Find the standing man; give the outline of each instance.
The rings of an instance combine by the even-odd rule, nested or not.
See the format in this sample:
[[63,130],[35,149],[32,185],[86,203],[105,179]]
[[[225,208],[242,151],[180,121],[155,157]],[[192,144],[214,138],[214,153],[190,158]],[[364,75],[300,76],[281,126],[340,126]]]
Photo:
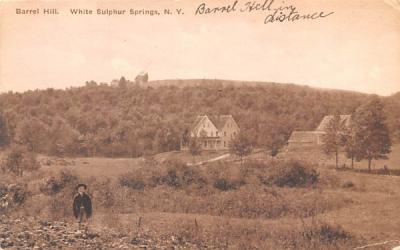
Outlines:
[[77,189],[78,193],[75,195],[73,205],[73,209],[74,215],[79,221],[79,223],[85,222],[87,219],[91,217],[92,213],[92,205],[91,200],[88,194],[86,193],[87,187],[85,184],[78,184]]

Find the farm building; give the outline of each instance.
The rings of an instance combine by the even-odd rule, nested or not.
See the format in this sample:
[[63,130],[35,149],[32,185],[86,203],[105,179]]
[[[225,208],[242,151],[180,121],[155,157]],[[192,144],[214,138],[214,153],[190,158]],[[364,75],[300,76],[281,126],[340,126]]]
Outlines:
[[[329,115],[324,117],[317,128],[313,131],[293,131],[288,141],[288,148],[291,149],[296,148],[313,147],[317,146],[322,145],[323,141],[323,137],[328,125],[334,117],[333,115]],[[351,115],[340,115],[341,121],[343,127],[348,127],[350,123]]]
[[182,150],[189,150],[189,143],[190,139],[196,137],[201,145],[202,150],[225,150],[229,148],[229,144],[232,138],[238,134],[240,130],[232,115],[223,115],[215,116],[199,115],[196,119],[191,127],[188,131],[188,136],[182,140],[181,145]]

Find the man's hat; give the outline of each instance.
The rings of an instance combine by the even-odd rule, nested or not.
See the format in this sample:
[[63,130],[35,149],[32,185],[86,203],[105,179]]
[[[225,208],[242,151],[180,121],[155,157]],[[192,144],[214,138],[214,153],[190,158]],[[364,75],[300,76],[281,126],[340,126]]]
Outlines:
[[80,187],[84,187],[86,190],[87,188],[86,184],[78,184],[76,188],[79,189]]

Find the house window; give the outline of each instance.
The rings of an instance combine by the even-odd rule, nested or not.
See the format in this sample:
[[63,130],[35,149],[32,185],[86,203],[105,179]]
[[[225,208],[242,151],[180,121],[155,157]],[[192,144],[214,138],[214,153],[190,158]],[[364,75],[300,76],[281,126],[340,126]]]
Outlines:
[[216,131],[216,136],[218,136],[218,131]]
[[227,135],[225,131],[224,134],[225,137]]
[[207,147],[207,141],[204,141],[204,147]]
[[226,142],[224,140],[224,147],[226,147]]
[[211,137],[213,137],[213,132],[211,130]]

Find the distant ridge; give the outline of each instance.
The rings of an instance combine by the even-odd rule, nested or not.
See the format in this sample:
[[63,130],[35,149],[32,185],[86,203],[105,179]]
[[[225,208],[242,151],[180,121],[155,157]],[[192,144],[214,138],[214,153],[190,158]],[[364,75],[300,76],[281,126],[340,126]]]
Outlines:
[[[152,80],[145,82],[137,83],[141,86],[149,86],[154,88],[161,87],[169,86],[184,87],[188,87],[210,85],[219,85],[222,87],[232,86],[233,87],[275,87],[280,88],[295,89],[302,88],[305,90],[335,93],[342,94],[340,93],[349,94],[356,94],[365,96],[372,95],[372,94],[349,90],[326,88],[316,87],[305,84],[291,83],[287,83],[252,81],[236,80],[214,79],[178,79],[172,79]],[[62,88],[54,88],[50,87],[46,88],[34,88],[29,90],[19,91],[6,91],[0,92],[0,95],[8,92],[21,93],[29,92],[34,91],[39,91],[48,89],[61,90],[75,89],[87,87],[89,86],[88,83],[92,86],[96,86],[96,82],[92,80],[86,82],[86,86],[84,85],[79,85]],[[98,82],[97,85],[102,86],[118,87],[118,81],[119,80],[115,79],[109,82]],[[400,91],[394,94],[389,96],[381,96],[384,97],[400,97]],[[128,83],[135,84],[134,80],[130,81],[128,78],[127,81]]]
[[252,81],[233,80],[217,79],[165,79],[161,80],[153,80],[144,84],[153,87],[166,86],[170,86],[185,87],[201,85],[208,84],[220,84],[224,87],[228,86],[239,87],[243,86],[256,87],[260,86],[261,87],[275,86],[278,87],[290,87],[295,88],[299,87],[314,90],[326,92],[327,91],[331,92],[344,93],[352,93],[364,95],[372,95],[370,94],[356,91],[348,90],[337,89],[316,87],[305,84],[287,83],[270,82]]

